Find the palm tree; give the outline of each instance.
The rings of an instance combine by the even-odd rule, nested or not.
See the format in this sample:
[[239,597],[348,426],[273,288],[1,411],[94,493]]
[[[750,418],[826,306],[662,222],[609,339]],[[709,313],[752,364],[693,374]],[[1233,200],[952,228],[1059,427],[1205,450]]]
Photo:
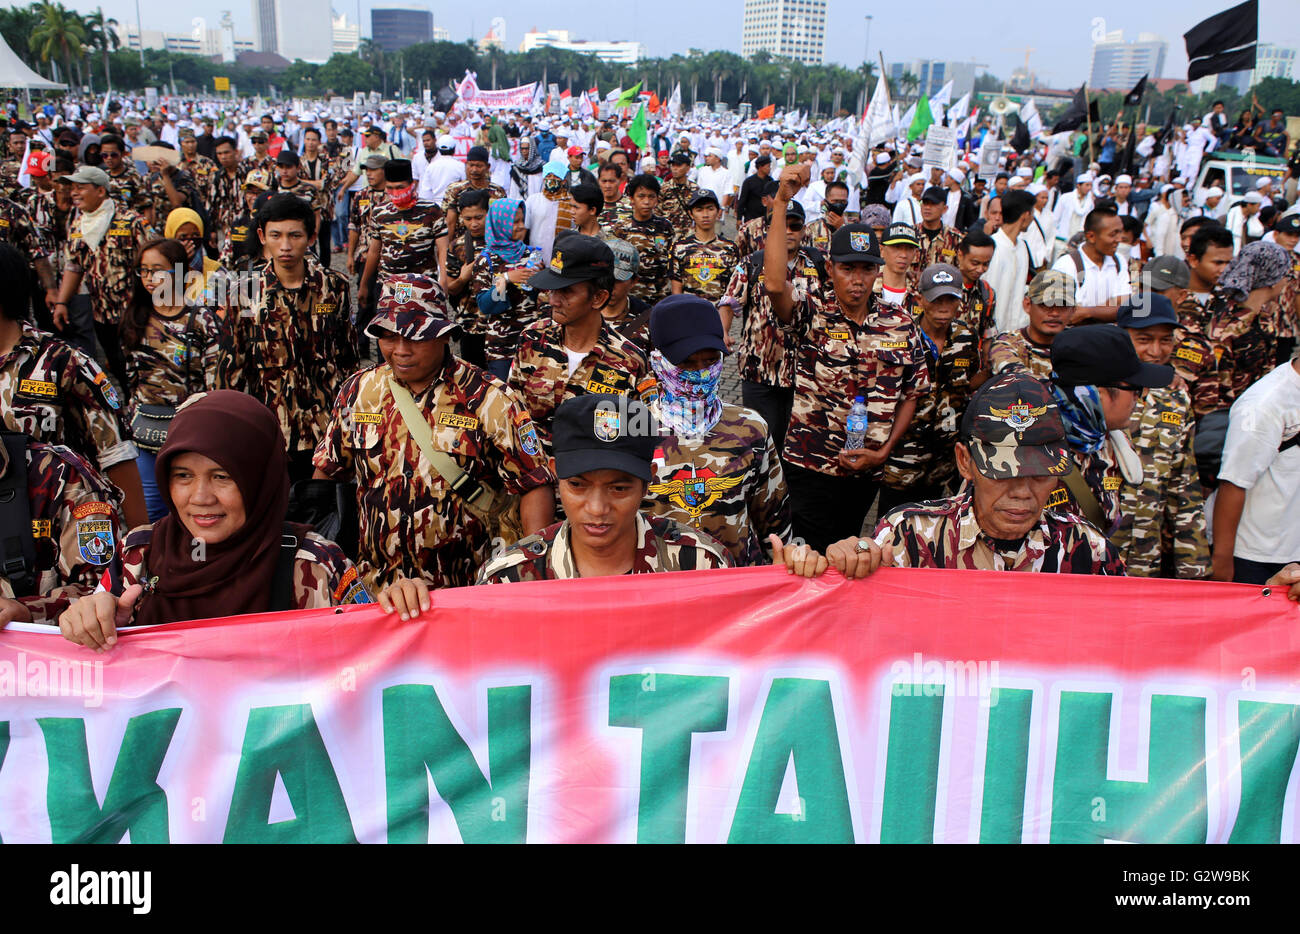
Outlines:
[[30,43],[42,60],[47,62],[56,57],[63,61],[64,81],[72,83],[71,62],[74,56],[79,57],[86,38],[85,30],[78,16],[57,3],[45,1],[39,6],[40,22],[32,31]]
[[88,48],[101,50],[107,86],[111,91],[111,78],[110,53],[120,48],[120,39],[115,29],[119,22],[112,18],[105,18],[101,8],[85,17],[83,21],[88,41]]

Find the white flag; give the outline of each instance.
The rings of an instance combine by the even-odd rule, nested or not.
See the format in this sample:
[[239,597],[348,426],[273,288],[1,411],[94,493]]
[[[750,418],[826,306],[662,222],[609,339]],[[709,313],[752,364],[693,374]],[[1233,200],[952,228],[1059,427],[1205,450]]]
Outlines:
[[587,93],[583,92],[579,96],[578,110],[579,116],[585,119],[593,117],[594,112],[592,103]]
[[854,151],[864,166],[871,148],[892,137],[895,127],[894,113],[896,108],[892,107],[886,80],[880,79],[877,84],[862,120]]
[[914,102],[896,123],[895,132],[898,139],[906,139],[906,138],[916,114],[917,102]]
[[932,116],[935,122],[942,124],[945,115],[946,109],[950,102],[953,86],[953,82],[949,81],[942,87],[938,93],[928,99]]
[[1019,119],[1026,124],[1026,128],[1031,136],[1036,136],[1043,131],[1043,123],[1040,115],[1032,99],[1026,97],[1019,109]]
[[675,86],[668,102],[668,110],[673,116],[678,117],[681,115],[681,86],[679,81]]
[[949,125],[955,125],[967,116],[970,108],[972,93],[968,91],[958,101],[958,102],[948,109],[947,114]]
[[622,89],[620,85],[605,96],[605,101],[612,103],[616,102],[622,94]]

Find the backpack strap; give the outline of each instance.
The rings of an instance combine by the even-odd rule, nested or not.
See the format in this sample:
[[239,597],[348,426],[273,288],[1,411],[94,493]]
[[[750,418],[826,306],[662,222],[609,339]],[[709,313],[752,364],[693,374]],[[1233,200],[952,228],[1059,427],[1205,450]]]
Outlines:
[[1282,442],[1277,449],[1279,454],[1293,447],[1300,445],[1300,431],[1297,431],[1292,437]]
[[1087,520],[1099,530],[1103,530],[1105,526],[1105,518],[1101,507],[1095,495],[1089,487],[1077,466],[1073,466],[1071,472],[1062,478],[1064,483]]
[[1076,278],[1082,286],[1082,281],[1085,275],[1085,270],[1083,261],[1080,252],[1077,248],[1071,248],[1065,252],[1069,257],[1074,265],[1076,273]]
[[290,525],[286,522],[282,528],[282,538],[272,583],[270,606],[270,610],[276,612],[295,609],[295,602],[293,590],[294,564],[299,542],[297,536],[290,531]]
[[37,592],[36,553],[28,494],[27,451],[27,435],[3,431],[0,435],[8,457],[8,466],[0,482],[0,575],[7,579],[17,597],[31,596]]

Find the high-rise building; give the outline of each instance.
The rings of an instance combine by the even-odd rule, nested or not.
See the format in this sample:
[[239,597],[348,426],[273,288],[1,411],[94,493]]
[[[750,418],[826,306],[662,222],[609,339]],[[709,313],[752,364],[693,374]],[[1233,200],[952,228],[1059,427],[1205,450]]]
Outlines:
[[827,0],[745,0],[742,25],[742,55],[747,58],[764,49],[773,55],[797,60],[808,65],[823,64]]
[[333,52],[337,54],[350,54],[356,52],[360,43],[360,24],[350,24],[345,14],[334,18],[332,22]]
[[433,16],[432,10],[414,7],[388,7],[371,9],[371,36],[373,42],[387,52],[395,52],[414,44],[432,41],[434,37]]
[[291,61],[300,59],[310,63],[324,63],[333,54],[333,13],[330,0],[252,0],[256,47],[258,51],[275,53]]
[[1088,85],[1090,89],[1130,90],[1145,73],[1152,82],[1163,77],[1163,68],[1168,48],[1167,41],[1151,33],[1141,33],[1136,41],[1124,42],[1122,29],[1107,33],[1104,41],[1094,43]]
[[921,59],[906,63],[891,63],[887,67],[891,89],[903,94],[902,79],[904,74],[909,73],[917,78],[916,87],[905,89],[908,96],[925,94],[929,98],[941,90],[948,81],[954,82],[950,97],[954,102],[963,95],[973,91],[976,69],[982,66],[974,62],[961,62]]
[[637,41],[571,40],[569,30],[554,30],[540,31],[533,29],[524,35],[519,48],[519,52],[527,52],[537,48],[547,47],[593,55],[606,62],[625,64],[636,64],[642,54],[642,45]]
[[[144,30],[143,48],[197,55],[229,62],[234,60],[237,54],[257,50],[253,39],[233,36],[233,23],[228,27],[224,21],[218,29],[209,28],[204,20],[198,19],[190,33],[174,33],[157,30]],[[141,37],[136,23],[114,27],[122,48],[137,52],[141,47]]]

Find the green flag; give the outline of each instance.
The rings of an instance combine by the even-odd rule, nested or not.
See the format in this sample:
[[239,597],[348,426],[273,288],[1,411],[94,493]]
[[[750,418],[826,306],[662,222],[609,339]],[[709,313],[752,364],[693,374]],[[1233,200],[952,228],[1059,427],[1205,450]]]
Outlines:
[[647,121],[647,111],[646,106],[643,102],[628,129],[628,136],[642,152],[648,150]]
[[643,82],[638,82],[635,86],[621,93],[615,104],[615,110],[631,106],[636,102],[636,98],[640,91]]
[[928,128],[934,121],[927,96],[923,94],[918,101],[915,114],[907,135],[909,142],[913,141],[925,134]]

